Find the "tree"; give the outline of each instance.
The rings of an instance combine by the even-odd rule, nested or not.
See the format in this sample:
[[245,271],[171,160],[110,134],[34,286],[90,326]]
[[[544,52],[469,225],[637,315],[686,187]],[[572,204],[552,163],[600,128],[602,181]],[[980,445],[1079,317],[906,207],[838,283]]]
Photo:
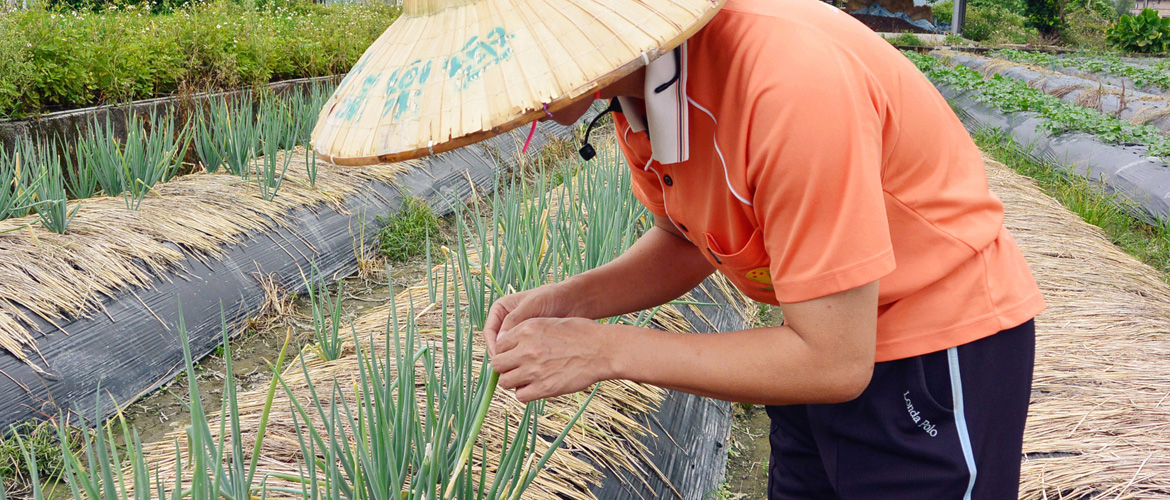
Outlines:
[[1064,28],[1064,0],[1025,0],[1025,12],[1028,26],[1035,27],[1044,37],[1052,37],[1059,36]]

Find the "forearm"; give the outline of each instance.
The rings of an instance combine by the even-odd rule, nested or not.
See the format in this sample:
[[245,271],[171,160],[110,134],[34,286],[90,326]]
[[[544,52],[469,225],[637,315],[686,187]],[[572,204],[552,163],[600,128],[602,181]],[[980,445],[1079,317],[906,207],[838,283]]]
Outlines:
[[[760,404],[802,404],[835,403],[853,399],[868,383],[873,361],[872,350],[856,350],[843,345],[841,349],[808,342],[790,327],[785,326],[703,335],[668,332],[617,325],[599,325],[607,347],[606,355],[612,371],[606,378],[625,379],[724,400]],[[842,356],[842,352],[858,353],[853,356]]]
[[654,307],[675,299],[692,289],[712,273],[713,269],[692,243],[659,227],[653,227],[624,253],[608,264],[570,278],[558,284],[565,299],[573,304],[571,315],[593,319],[610,317]]

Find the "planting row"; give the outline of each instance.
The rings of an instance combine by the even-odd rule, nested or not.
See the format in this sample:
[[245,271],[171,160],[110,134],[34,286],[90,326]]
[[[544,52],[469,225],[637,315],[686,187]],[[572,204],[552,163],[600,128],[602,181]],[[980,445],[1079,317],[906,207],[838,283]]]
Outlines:
[[[629,172],[614,147],[608,147],[589,169],[560,171],[561,188],[542,181],[535,185],[517,184],[490,199],[491,216],[478,218],[479,208],[458,215],[459,242],[477,240],[479,251],[462,243],[452,251],[443,248],[441,263],[431,269],[425,282],[385,306],[344,325],[326,294],[311,296],[319,344],[286,364],[283,351],[272,367],[273,380],[264,391],[236,392],[227,325],[223,325],[227,379],[220,414],[204,414],[189,348],[185,351],[192,421],[185,431],[161,442],[143,444],[125,422],[118,418],[96,431],[85,431],[80,453],[69,448],[68,430],[61,426],[64,467],[59,476],[74,498],[142,499],[294,497],[303,498],[436,499],[589,498],[590,464],[557,449],[568,439],[574,450],[601,465],[636,470],[634,437],[641,431],[624,413],[650,411],[661,397],[659,390],[622,382],[597,385],[591,392],[522,405],[509,395],[495,394],[496,377],[474,332],[481,329],[492,301],[508,291],[528,289],[608,262],[629,247],[646,225],[644,208],[631,196]],[[645,326],[653,320],[689,329],[671,321],[668,308],[610,320]],[[35,458],[21,441],[35,499],[45,498]],[[186,347],[186,328],[181,319],[176,329],[179,340]],[[588,432],[569,432],[580,423]],[[539,474],[548,467],[556,474]]]
[[1119,118],[1138,125],[1152,125],[1164,133],[1170,132],[1170,99],[1163,95],[1157,95],[1135,90],[1131,87],[1112,85],[1095,80],[1046,71],[1032,66],[999,59],[946,51],[931,53],[951,66],[965,66],[976,70],[985,75],[994,75],[1021,81],[1031,87],[1057,97],[1066,102],[1093,109],[1101,113]]
[[[179,172],[183,161],[192,150],[203,170],[211,174],[223,170],[257,185],[261,197],[270,201],[279,191],[292,158],[291,150],[299,145],[307,146],[319,110],[332,91],[330,87],[314,85],[307,93],[289,92],[283,97],[263,96],[256,103],[249,94],[236,97],[211,97],[181,122],[176,113],[161,115],[153,114],[145,119],[130,113],[124,134],[119,134],[110,121],[91,120],[74,145],[64,144],[53,138],[22,137],[12,154],[0,149],[0,220],[36,214],[36,222],[57,233],[64,233],[80,204],[69,202],[99,195],[124,198],[126,209],[136,210],[157,183],[168,181]],[[316,158],[307,147],[304,152],[309,183],[316,185]]]
[[960,91],[971,91],[971,97],[978,102],[987,104],[1007,113],[1026,111],[1034,112],[1044,119],[1043,127],[1053,134],[1070,131],[1082,131],[1096,135],[1106,142],[1117,144],[1122,143],[1139,144],[1148,148],[1148,155],[1170,157],[1170,138],[1164,135],[1155,127],[1147,125],[1137,125],[1064,100],[1028,86],[1026,82],[996,75],[987,78],[973,69],[963,66],[950,67],[931,56],[907,52],[906,56],[912,60],[924,74],[934,82],[946,85]]
[[1129,88],[1170,90],[1170,59],[1154,59],[1142,60],[1126,59],[1113,55],[1075,56],[1059,56],[1042,52],[1023,51],[1014,49],[1003,49],[990,53],[996,58],[1043,67],[1055,71],[1075,76],[1085,77],[1095,75],[1119,82],[1126,82]]
[[0,120],[112,102],[120,102],[180,93],[261,85],[275,80],[343,74],[398,15],[400,9],[374,1],[365,6],[347,2],[318,4],[306,0],[254,2],[208,0],[188,2],[183,8],[164,14],[151,13],[149,4],[112,6],[96,11],[64,11],[35,7],[6,13],[0,1]]

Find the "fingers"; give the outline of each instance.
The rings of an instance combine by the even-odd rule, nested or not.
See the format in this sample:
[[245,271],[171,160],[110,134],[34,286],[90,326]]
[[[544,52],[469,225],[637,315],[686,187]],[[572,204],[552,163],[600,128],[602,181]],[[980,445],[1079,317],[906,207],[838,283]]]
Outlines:
[[490,309],[488,316],[485,321],[485,325],[482,333],[487,344],[488,351],[493,357],[495,354],[498,335],[504,319],[509,313],[509,305],[506,297],[497,301]]
[[[503,318],[499,331],[500,333],[509,332],[525,320],[542,316],[541,307],[536,300],[525,300],[517,304],[515,308]],[[500,340],[497,339],[497,346]],[[514,346],[514,343],[510,345]]]

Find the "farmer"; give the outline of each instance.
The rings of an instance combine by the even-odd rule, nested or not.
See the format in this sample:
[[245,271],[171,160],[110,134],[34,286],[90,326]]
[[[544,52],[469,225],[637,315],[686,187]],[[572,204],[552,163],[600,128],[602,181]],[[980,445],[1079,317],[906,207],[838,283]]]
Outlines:
[[[713,20],[674,51],[589,96],[617,101],[616,136],[633,172],[634,195],[654,214],[654,227],[612,263],[561,282],[503,297],[492,306],[484,333],[501,385],[524,402],[580,391],[601,380],[625,379],[725,400],[766,405],[772,421],[768,498],[1016,499],[1034,356],[1034,317],[1045,305],[1019,248],[1003,226],[1003,205],[989,190],[980,153],[944,99],[904,56],[866,27],[841,11],[814,0],[729,0]],[[717,270],[755,301],[780,305],[785,324],[711,335],[680,334],[592,321],[660,305],[681,296]],[[587,97],[552,114],[557,123],[572,124],[593,102]]]
[[[1034,352],[1033,318],[1045,305],[1020,251],[1003,225],[1003,203],[988,190],[981,154],[943,98],[904,56],[851,16],[816,0],[700,0],[404,0],[403,16],[365,53],[327,104],[313,134],[314,149],[336,164],[359,164],[410,158],[454,149],[546,116],[566,125],[580,119],[595,99],[610,99],[619,144],[631,166],[634,194],[654,215],[654,225],[627,252],[607,265],[560,282],[503,297],[492,306],[483,332],[501,385],[524,402],[580,391],[601,380],[625,379],[731,401],[766,404],[772,427],[769,498],[1008,499],[1017,496],[1022,438],[1029,399]],[[686,293],[717,270],[755,301],[780,306],[785,324],[709,335],[673,333],[593,321],[664,304]]]

